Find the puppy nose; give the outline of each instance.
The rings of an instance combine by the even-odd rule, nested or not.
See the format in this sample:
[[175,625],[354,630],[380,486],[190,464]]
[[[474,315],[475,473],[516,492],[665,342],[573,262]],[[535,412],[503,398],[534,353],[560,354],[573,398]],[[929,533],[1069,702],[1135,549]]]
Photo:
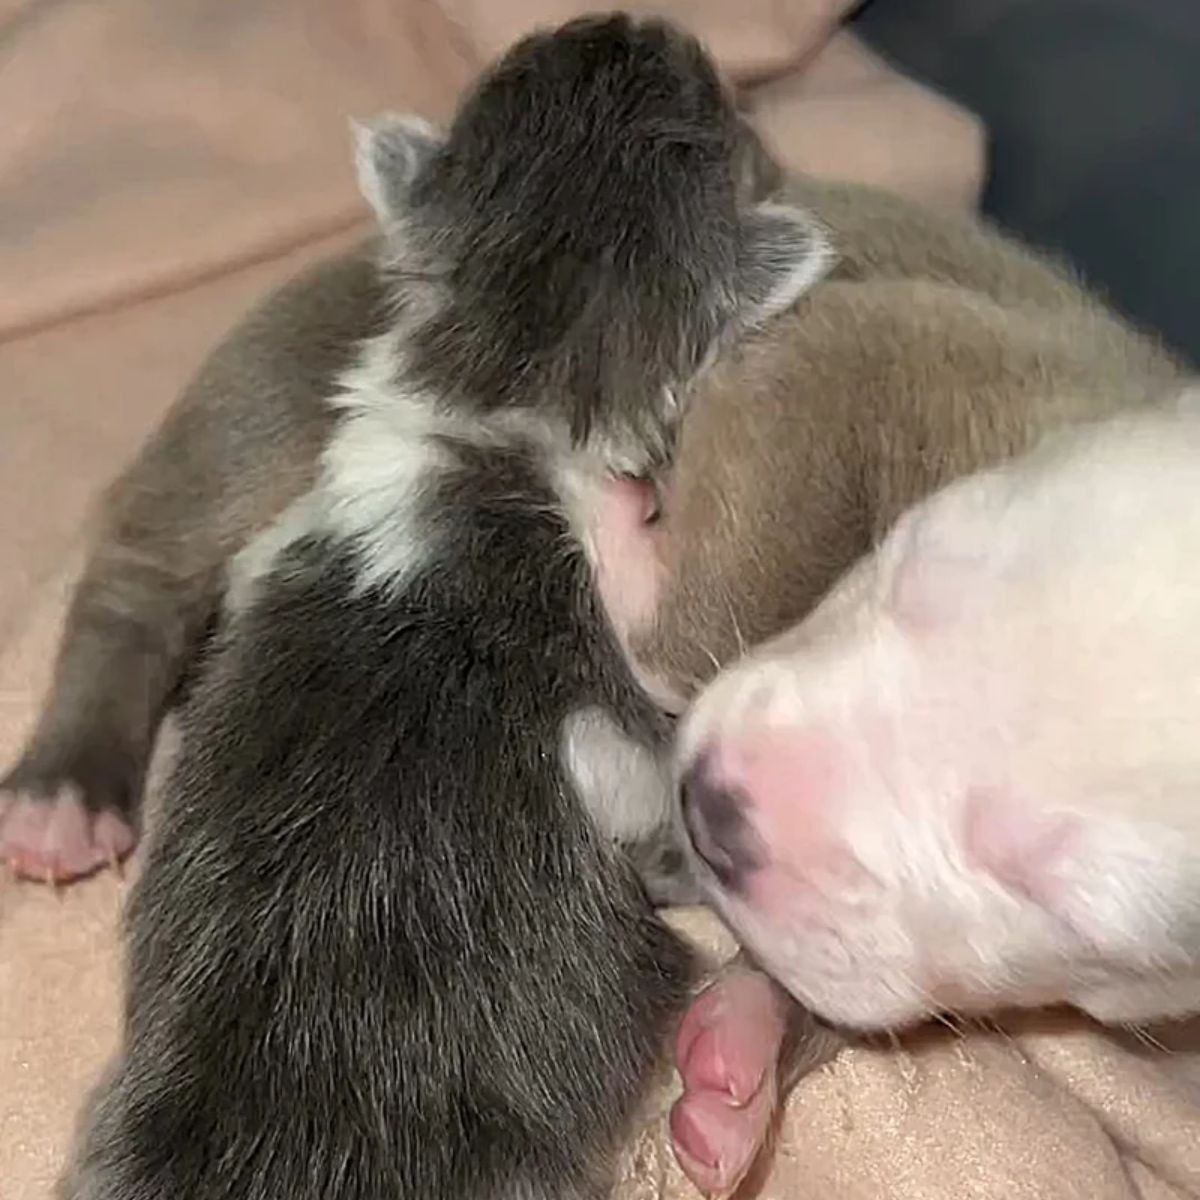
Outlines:
[[680,800],[684,827],[695,851],[726,890],[736,893],[743,888],[747,875],[762,864],[761,845],[754,830],[744,815],[742,803],[733,790],[717,781],[708,760],[701,758],[683,776],[680,783]]

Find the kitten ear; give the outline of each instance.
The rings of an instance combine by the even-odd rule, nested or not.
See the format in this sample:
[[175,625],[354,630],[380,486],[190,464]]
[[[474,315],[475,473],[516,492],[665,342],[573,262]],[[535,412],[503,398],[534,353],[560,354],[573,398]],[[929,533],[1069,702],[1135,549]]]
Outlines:
[[766,200],[778,192],[784,181],[784,174],[782,168],[767,148],[764,142],[744,116],[738,115],[738,137],[734,153],[734,178],[739,204],[751,204]]
[[433,126],[418,116],[387,113],[366,121],[351,120],[351,128],[355,145],[355,162],[360,190],[372,208],[380,224],[386,229],[397,222],[405,212],[412,183],[423,166],[442,144],[442,134]]
[[739,319],[744,327],[756,327],[793,304],[831,269],[836,259],[832,244],[825,230],[811,214],[794,206],[765,202],[748,209],[742,216],[743,246],[737,281]]

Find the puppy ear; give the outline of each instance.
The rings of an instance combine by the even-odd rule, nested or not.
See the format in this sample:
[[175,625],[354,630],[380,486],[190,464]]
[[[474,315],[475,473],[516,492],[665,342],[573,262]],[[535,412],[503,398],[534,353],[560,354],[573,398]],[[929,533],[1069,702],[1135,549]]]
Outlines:
[[442,144],[442,135],[431,124],[416,116],[389,113],[364,121],[351,120],[351,127],[355,145],[355,158],[359,187],[384,229],[394,225],[405,213],[412,183],[423,166]]
[[883,577],[887,582],[888,606],[894,618],[912,633],[926,632],[968,619],[981,620],[981,606],[1003,579],[1013,579],[1013,564],[1005,518],[1009,495],[1008,476],[1000,469],[962,477],[908,509],[898,518],[880,550]]
[[[1191,868],[1186,845],[1138,820],[1123,819],[1113,813],[1136,811],[1136,796],[1084,795],[1073,797],[1074,811],[1055,807],[1007,789],[972,788],[966,794],[963,817],[963,854],[968,865],[991,875],[1004,887],[1043,908],[1066,931],[1082,941],[1103,967],[1118,959],[1130,970],[1124,982],[1134,985],[1139,968],[1149,968],[1157,974],[1180,948],[1179,937],[1188,919],[1178,902],[1188,891]],[[1095,981],[1103,988],[1104,974]]]
[[836,258],[832,244],[825,230],[811,214],[792,206],[766,202],[750,208],[742,217],[742,252],[737,281],[739,317],[744,327],[753,328],[791,306],[832,268]]

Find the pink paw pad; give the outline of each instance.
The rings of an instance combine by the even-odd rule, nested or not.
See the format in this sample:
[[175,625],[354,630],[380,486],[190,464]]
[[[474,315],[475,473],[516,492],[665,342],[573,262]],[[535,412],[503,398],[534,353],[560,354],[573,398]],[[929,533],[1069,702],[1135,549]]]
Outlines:
[[18,877],[54,884],[77,880],[108,866],[116,867],[135,845],[136,837],[128,822],[111,810],[92,815],[84,807],[70,786],[64,786],[54,798],[33,798],[19,794],[0,804],[0,862],[5,862]]
[[786,1030],[786,998],[764,974],[736,969],[709,987],[690,1007],[681,1025],[674,1054],[685,1092],[672,1109],[670,1127],[676,1155],[686,1175],[705,1193],[721,1195],[731,1193],[745,1177],[768,1138],[778,1101],[778,1061]]

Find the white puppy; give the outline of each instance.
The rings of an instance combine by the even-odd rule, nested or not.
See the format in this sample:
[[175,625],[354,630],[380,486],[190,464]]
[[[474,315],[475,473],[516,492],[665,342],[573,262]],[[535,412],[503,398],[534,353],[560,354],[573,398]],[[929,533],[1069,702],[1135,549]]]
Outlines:
[[1132,412],[1056,436],[1008,465],[962,479],[917,505],[806,621],[728,669],[702,694],[684,723],[680,740],[681,814],[707,895],[757,957],[797,998],[830,1021],[864,1029],[901,1026],[939,1010],[970,1011],[1068,1001],[1106,1022],[1141,1021],[1200,1011],[1200,408],[1195,391],[1171,406]]

